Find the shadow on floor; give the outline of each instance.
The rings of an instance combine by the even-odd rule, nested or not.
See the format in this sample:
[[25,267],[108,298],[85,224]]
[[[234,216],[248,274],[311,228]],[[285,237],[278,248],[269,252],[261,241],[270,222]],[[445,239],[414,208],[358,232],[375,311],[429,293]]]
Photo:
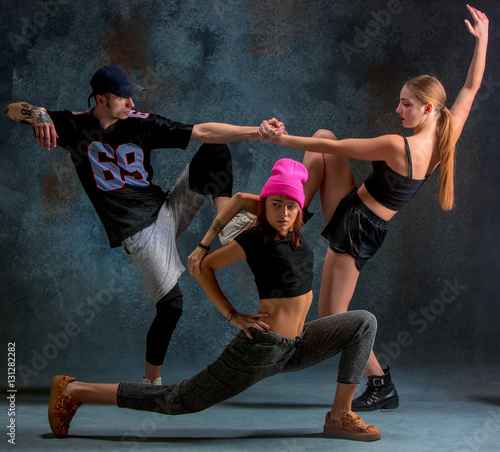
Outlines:
[[220,405],[231,406],[237,408],[245,408],[268,409],[293,409],[314,408],[318,408],[318,407],[327,409],[331,408],[331,404],[319,403],[312,403],[306,402],[302,403],[298,402],[288,402],[290,403],[282,402],[253,402],[225,401]]
[[[248,439],[275,439],[298,438],[307,438],[305,439],[319,438],[324,439],[324,435],[320,432],[314,433],[304,431],[275,429],[262,431],[258,430],[251,431],[245,430],[229,430],[217,429],[218,435],[205,436],[207,431],[203,429],[190,429],[183,432],[178,430],[178,435],[174,437],[170,436],[138,436],[116,435],[71,435],[67,438],[104,441],[117,442],[144,443],[199,443],[205,441],[221,441]],[[58,439],[52,434],[44,434],[39,437],[45,439]]]
[[496,395],[475,394],[471,395],[470,395],[466,398],[473,401],[482,403],[495,406],[500,406],[500,396]]

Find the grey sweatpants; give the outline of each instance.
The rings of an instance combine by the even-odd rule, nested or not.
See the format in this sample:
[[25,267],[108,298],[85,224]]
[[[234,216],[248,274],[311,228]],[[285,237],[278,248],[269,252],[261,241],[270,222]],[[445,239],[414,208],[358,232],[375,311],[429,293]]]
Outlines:
[[189,164],[178,179],[168,198],[161,207],[154,223],[124,240],[124,246],[125,250],[141,274],[146,285],[155,303],[164,297],[174,286],[185,269],[178,254],[176,239],[183,233],[203,204],[206,196],[197,193],[189,188]]
[[373,345],[376,332],[376,319],[370,312],[360,310],[337,314],[310,322],[305,325],[302,333],[295,339],[284,338],[272,332],[261,332],[252,328],[252,341],[241,331],[232,339],[218,358],[206,368],[194,376],[180,383],[168,386],[157,386],[132,383],[119,383],[117,395],[117,403],[118,407],[174,415],[198,412],[234,396],[263,379],[279,373],[298,371],[319,363],[342,351],[337,380],[340,384],[354,385],[359,384]]

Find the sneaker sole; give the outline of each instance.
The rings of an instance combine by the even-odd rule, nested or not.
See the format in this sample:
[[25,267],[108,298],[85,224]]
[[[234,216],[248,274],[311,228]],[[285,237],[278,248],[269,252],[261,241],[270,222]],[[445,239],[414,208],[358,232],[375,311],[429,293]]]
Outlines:
[[325,425],[323,431],[324,435],[332,438],[352,440],[359,441],[363,441],[367,442],[374,441],[381,439],[381,435],[380,431],[374,432],[362,433],[358,433],[346,430],[334,428],[329,427]]
[[231,242],[238,236],[243,232],[249,229],[254,226],[258,223],[256,218],[250,220],[244,227],[239,230],[232,236],[226,240],[223,235],[220,239],[221,244],[224,246],[230,243]]
[[397,409],[399,406],[399,396],[391,398],[367,407],[363,405],[358,406],[353,403],[351,409],[356,412],[363,412],[380,410],[383,411],[391,411]]
[[53,378],[51,385],[48,413],[48,418],[50,426],[52,431],[56,437],[64,437],[67,435],[61,432],[58,430],[57,425],[55,414],[55,409],[57,401],[59,384],[61,380],[64,376],[62,375],[58,375]]

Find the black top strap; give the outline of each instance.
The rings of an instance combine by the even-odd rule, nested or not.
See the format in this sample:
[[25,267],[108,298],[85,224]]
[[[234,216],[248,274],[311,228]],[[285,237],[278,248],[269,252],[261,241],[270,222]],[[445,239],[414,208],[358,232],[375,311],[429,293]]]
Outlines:
[[411,155],[408,141],[406,137],[403,137],[405,141],[405,147],[407,155],[409,166],[409,172],[408,177],[411,178],[412,178],[413,172]]

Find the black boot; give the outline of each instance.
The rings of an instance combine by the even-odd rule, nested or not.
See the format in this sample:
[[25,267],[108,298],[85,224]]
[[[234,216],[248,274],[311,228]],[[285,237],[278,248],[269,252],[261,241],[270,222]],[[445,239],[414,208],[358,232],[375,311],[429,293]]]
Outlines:
[[385,374],[381,376],[368,376],[367,388],[363,394],[352,402],[352,411],[374,411],[378,409],[383,410],[391,410],[396,409],[399,405],[399,397],[395,387],[391,380],[389,366],[384,370]]

